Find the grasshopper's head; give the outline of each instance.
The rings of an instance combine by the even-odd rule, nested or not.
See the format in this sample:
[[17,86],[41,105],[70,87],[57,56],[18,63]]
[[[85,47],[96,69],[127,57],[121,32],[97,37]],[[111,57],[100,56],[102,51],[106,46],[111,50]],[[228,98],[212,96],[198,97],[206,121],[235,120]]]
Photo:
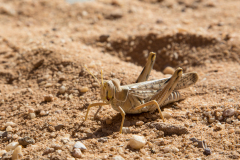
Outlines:
[[103,81],[103,77],[102,72],[101,70],[101,84],[98,80],[87,68],[88,67],[85,67],[87,70],[95,79],[99,84],[100,86],[100,94],[101,98],[104,102],[109,103],[109,101],[111,101],[114,97],[114,93],[115,87],[112,81],[113,80]]
[[101,98],[104,102],[108,103],[110,101],[114,98],[114,93],[115,87],[111,80],[107,80],[109,81],[102,81],[102,83],[100,87],[100,92]]

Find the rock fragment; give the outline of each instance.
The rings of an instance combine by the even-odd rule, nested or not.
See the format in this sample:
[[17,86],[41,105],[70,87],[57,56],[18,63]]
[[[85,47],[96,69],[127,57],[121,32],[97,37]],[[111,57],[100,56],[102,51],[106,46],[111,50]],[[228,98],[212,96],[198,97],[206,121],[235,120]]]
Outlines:
[[226,117],[230,117],[234,115],[235,113],[235,112],[234,108],[230,108],[223,111],[223,116]]
[[86,150],[87,148],[86,147],[82,142],[78,141],[74,144],[74,148],[79,148],[81,150]]
[[65,86],[61,86],[59,90],[59,93],[64,94],[66,91],[66,87]]
[[113,157],[112,156],[111,160],[125,160],[122,156],[118,155],[117,155]]
[[14,150],[19,144],[18,142],[12,142],[8,144],[5,149],[6,149],[6,151]]
[[82,157],[82,153],[80,149],[78,148],[74,148],[72,154],[73,157],[77,158],[81,158]]
[[12,155],[12,160],[17,160],[21,159],[21,158],[23,155],[22,150],[22,146],[20,145],[18,146],[14,149],[14,151]]
[[54,99],[52,94],[48,94],[50,95],[45,95],[44,97],[44,101],[47,102],[52,102],[53,100]]
[[172,135],[174,134],[179,135],[184,134],[188,134],[189,132],[186,127],[178,125],[166,124],[167,123],[158,122],[154,122],[146,125],[150,126],[148,127],[155,128],[164,132],[164,135]]
[[80,89],[79,87],[79,92],[84,93],[88,91],[90,89],[87,87],[81,87]]
[[7,153],[7,151],[5,150],[0,150],[0,156],[1,158],[3,154]]
[[133,135],[128,144],[131,148],[135,149],[139,149],[143,147],[146,143],[146,141],[144,137],[143,136]]
[[25,137],[18,140],[18,141],[20,145],[25,146],[29,145],[30,144],[34,144],[35,142],[35,140],[33,138],[29,137]]

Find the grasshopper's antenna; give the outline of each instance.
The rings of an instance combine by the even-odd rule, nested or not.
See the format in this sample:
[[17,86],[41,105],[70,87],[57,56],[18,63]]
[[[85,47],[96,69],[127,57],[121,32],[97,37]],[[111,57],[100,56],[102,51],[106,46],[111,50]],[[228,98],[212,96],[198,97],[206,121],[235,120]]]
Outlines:
[[101,69],[101,77],[102,87],[103,85],[103,72],[102,74],[103,71]]
[[96,77],[90,72],[86,66],[84,66],[86,69],[94,78],[98,83],[100,86],[100,83]]

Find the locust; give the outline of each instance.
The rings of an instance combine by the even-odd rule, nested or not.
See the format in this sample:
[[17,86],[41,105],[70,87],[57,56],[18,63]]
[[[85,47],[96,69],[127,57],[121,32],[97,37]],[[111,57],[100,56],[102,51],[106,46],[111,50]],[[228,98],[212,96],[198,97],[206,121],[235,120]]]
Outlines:
[[160,108],[165,105],[181,100],[182,96],[178,90],[187,88],[193,85],[197,82],[198,78],[198,73],[194,72],[183,74],[183,69],[179,67],[175,71],[171,77],[162,79],[147,81],[156,59],[156,53],[152,52],[149,55],[145,66],[134,84],[125,85],[121,86],[118,79],[107,80],[103,80],[103,75],[101,70],[101,84],[98,80],[90,71],[86,68],[91,75],[96,79],[100,86],[100,95],[103,102],[95,103],[88,105],[87,111],[84,122],[85,120],[86,122],[90,108],[95,106],[99,106],[99,111],[103,105],[111,105],[113,109],[121,113],[122,119],[120,129],[120,133],[122,133],[123,126],[126,114],[138,114],[144,112],[152,112],[158,110],[161,118],[165,121]]

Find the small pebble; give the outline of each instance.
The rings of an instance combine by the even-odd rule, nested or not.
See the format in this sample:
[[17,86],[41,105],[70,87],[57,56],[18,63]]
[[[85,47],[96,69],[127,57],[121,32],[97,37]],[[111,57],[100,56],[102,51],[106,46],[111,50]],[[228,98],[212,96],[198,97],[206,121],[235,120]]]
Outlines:
[[61,141],[64,145],[65,144],[69,142],[69,138],[65,137],[61,139]]
[[162,150],[166,153],[171,152],[171,148],[168,146],[166,147]]
[[16,135],[15,133],[12,137],[13,139],[17,139],[18,137],[17,133]]
[[7,132],[12,132],[13,130],[11,126],[8,126],[6,129]]
[[79,141],[78,141],[74,144],[74,148],[79,148],[81,150],[86,150],[87,149],[83,143]]
[[166,67],[163,71],[164,74],[169,74],[173,75],[173,74],[175,71],[173,68],[168,66],[169,67]]
[[72,154],[73,157],[77,158],[81,158],[82,157],[82,153],[80,149],[78,148],[74,148]]
[[233,129],[229,129],[228,132],[230,134],[235,132],[236,131],[232,128]]
[[5,149],[6,149],[6,151],[14,150],[19,144],[18,142],[12,142],[8,144]]
[[205,154],[203,155],[211,155],[211,151],[210,148],[205,148],[203,153]]
[[49,102],[53,101],[53,99],[54,99],[52,94],[48,94],[50,95],[45,95],[44,97],[44,101]]
[[46,116],[48,113],[46,111],[42,110],[40,112],[40,116]]
[[18,109],[18,108],[15,104],[12,108],[12,111],[14,111]]
[[[240,144],[236,144],[235,146],[236,148],[240,148]],[[1,151],[0,154],[1,156]]]
[[50,147],[55,149],[56,150],[62,149],[62,146],[60,144],[52,143]]
[[82,93],[84,93],[88,91],[90,89],[87,87],[83,87],[79,88],[79,91]]
[[170,119],[172,117],[171,113],[167,112],[162,112],[163,117],[167,119]]
[[19,144],[23,146],[26,146],[30,144],[34,144],[35,142],[35,140],[33,138],[29,137],[23,137],[25,138],[18,139]]
[[57,131],[61,130],[64,126],[63,124],[58,124],[60,125],[55,126],[55,130]]
[[59,90],[59,93],[64,94],[66,91],[66,87],[65,86],[61,86]]
[[36,118],[36,114],[34,113],[29,113],[29,118],[32,119]]
[[191,116],[192,121],[199,121],[199,117],[197,117],[193,116],[192,118]]
[[223,111],[223,116],[225,117],[229,117],[234,115],[235,113],[235,112],[234,108],[230,108]]
[[235,134],[240,134],[240,129],[236,129],[235,132]]
[[107,123],[108,125],[112,124],[112,120],[111,119],[107,119],[106,121],[106,125]]
[[28,113],[34,113],[34,109],[33,108],[29,108],[28,111]]
[[102,143],[108,142],[108,138],[106,137],[101,137],[103,138],[99,138],[98,141],[99,142],[104,142]]
[[95,87],[99,87],[99,84],[95,82],[96,83],[92,83],[92,86]]
[[118,155],[117,155],[113,157],[112,156],[111,160],[126,160],[124,158]]
[[142,121],[137,121],[136,124],[137,126],[141,126],[145,123]]
[[18,125],[17,124],[13,122],[6,122],[5,126],[7,127],[8,126],[14,127]]
[[128,146],[129,144],[131,148],[135,149],[139,149],[143,147],[146,143],[146,141],[144,137],[143,136],[133,135],[128,144]]
[[123,127],[122,129],[122,133],[130,133],[130,129],[127,127]]
[[53,153],[54,152],[54,148],[48,148],[48,147],[44,150],[43,155],[48,155],[46,154]]
[[3,154],[7,153],[7,151],[5,150],[0,150],[0,156],[1,158]]
[[5,116],[6,114],[5,110],[4,112],[3,110],[1,113],[0,111],[0,116]]
[[20,145],[18,146],[14,149],[14,151],[12,155],[12,160],[17,160],[21,159],[21,158],[23,155],[22,150],[22,146]]
[[214,119],[216,118],[213,117],[209,118],[208,122],[211,123],[212,123],[216,120]]
[[54,85],[52,83],[48,83],[44,86],[47,88],[52,87]]
[[172,147],[172,152],[176,153],[179,152],[179,149],[175,147]]

